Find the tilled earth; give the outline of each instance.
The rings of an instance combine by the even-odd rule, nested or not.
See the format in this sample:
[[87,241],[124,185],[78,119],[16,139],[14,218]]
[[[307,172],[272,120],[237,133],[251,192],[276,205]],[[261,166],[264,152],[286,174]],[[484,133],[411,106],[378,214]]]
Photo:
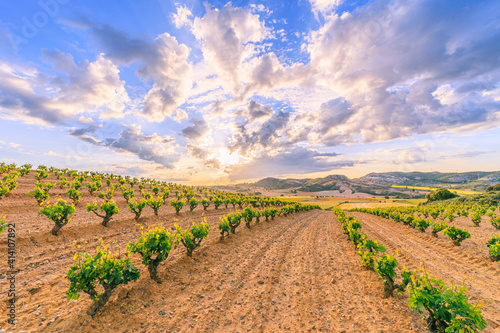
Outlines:
[[[5,317],[7,301],[6,259],[0,263],[2,301],[0,307],[0,331],[31,332],[267,332],[275,331],[312,332],[427,332],[426,325],[419,314],[409,309],[403,295],[384,300],[382,283],[375,273],[364,269],[354,247],[342,233],[340,226],[333,212],[316,210],[294,214],[267,222],[253,223],[251,230],[240,225],[236,234],[221,241],[217,229],[219,217],[234,210],[226,208],[215,210],[211,206],[205,213],[200,206],[192,213],[185,211],[178,216],[169,206],[162,207],[157,217],[148,207],[138,223],[125,208],[125,202],[118,193],[114,195],[121,213],[110,222],[108,229],[100,225],[100,219],[85,211],[85,204],[93,200],[85,189],[83,198],[72,221],[61,230],[58,237],[50,235],[51,223],[46,218],[37,216],[38,208],[35,200],[27,197],[26,191],[32,188],[34,181],[31,175],[20,179],[20,186],[8,197],[0,200],[0,214],[6,217],[6,222],[16,222],[17,263],[17,324],[14,330]],[[92,302],[84,293],[79,300],[66,301],[66,293],[69,285],[66,274],[73,261],[74,254],[86,249],[92,253],[102,241],[123,256],[127,243],[139,237],[142,230],[152,225],[162,225],[170,229],[176,222],[185,227],[193,221],[199,222],[205,216],[212,232],[190,259],[181,246],[172,251],[169,257],[159,268],[160,284],[152,281],[138,256],[132,255],[132,261],[142,272],[139,280],[116,289],[108,303],[93,319],[85,313]],[[6,257],[7,249],[4,232],[0,247],[1,259]],[[63,194],[63,190],[54,188],[51,197]]]
[[437,239],[429,231],[423,232],[400,223],[365,213],[350,213],[361,221],[363,231],[369,238],[377,240],[387,247],[388,252],[395,256],[400,264],[404,264],[411,269],[422,268],[422,262],[432,277],[442,279],[448,286],[465,284],[468,289],[467,294],[473,303],[478,301],[483,305],[482,312],[489,325],[483,332],[500,332],[500,264],[489,260],[486,242],[491,236],[499,233],[485,219],[479,227],[474,227],[470,218],[461,217],[449,224],[467,229],[471,234],[471,238],[464,241],[461,246],[456,246],[446,237],[439,233]]

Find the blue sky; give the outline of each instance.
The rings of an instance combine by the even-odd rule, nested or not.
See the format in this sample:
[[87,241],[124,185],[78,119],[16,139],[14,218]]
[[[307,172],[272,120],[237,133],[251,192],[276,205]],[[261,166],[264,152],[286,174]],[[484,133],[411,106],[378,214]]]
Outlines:
[[496,1],[381,1],[306,0],[282,2],[270,1],[108,1],[43,0],[0,3],[0,159],[7,162],[42,164],[84,170],[95,170],[178,181],[191,184],[215,184],[246,181],[269,176],[311,177],[340,174],[356,177],[372,172],[395,171],[462,171],[499,169],[500,115],[500,4]]

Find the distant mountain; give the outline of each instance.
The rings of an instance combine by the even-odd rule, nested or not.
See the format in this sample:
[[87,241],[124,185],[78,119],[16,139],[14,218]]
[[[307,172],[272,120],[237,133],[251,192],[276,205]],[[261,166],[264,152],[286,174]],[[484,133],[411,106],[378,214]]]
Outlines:
[[257,182],[252,184],[253,186],[271,189],[285,189],[294,188],[302,186],[307,183],[310,179],[281,179],[269,177],[260,180]]
[[481,186],[489,186],[500,182],[500,172],[485,172],[478,171],[474,172],[454,173],[427,172],[398,172],[376,173],[371,173],[358,179],[361,181],[373,183],[390,185],[392,184],[414,186],[433,186],[448,184],[448,185],[467,184],[467,183]]
[[308,179],[282,179],[269,177],[247,185],[253,188],[262,188],[268,190],[285,190],[289,189],[304,192],[316,192],[337,190],[341,192],[348,191],[352,193],[360,192],[375,195],[382,195],[406,197],[420,197],[424,195],[420,192],[406,189],[393,188],[392,185],[443,187],[463,188],[483,190],[487,187],[500,182],[500,172],[478,172],[451,173],[429,172],[399,172],[371,173],[359,178],[351,179],[342,175],[332,175],[322,178]]
[[341,182],[346,182],[350,180],[347,177],[342,175],[331,175],[323,178],[309,179],[281,179],[269,177],[260,180],[255,183],[251,184],[252,186],[265,188],[270,190],[287,189],[295,189],[306,192],[311,192],[329,190],[339,190],[341,186],[336,183]]

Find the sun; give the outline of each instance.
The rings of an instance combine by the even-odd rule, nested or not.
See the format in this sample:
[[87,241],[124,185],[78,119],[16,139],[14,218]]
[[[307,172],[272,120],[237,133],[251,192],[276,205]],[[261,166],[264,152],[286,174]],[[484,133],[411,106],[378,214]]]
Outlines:
[[236,151],[235,151],[231,153],[227,148],[223,147],[216,150],[216,152],[213,157],[214,158],[215,158],[220,162],[221,166],[228,166],[237,164],[241,163],[244,158],[242,155],[241,155]]

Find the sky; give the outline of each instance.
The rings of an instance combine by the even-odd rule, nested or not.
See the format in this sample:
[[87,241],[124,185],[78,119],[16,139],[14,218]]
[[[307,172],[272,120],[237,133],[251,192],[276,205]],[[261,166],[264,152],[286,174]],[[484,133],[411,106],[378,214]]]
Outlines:
[[335,174],[359,177],[372,172],[405,171],[500,171],[500,1],[386,0],[210,1],[137,1],[29,0],[0,2],[0,160],[9,163],[27,163],[161,179],[195,185],[210,185],[252,181],[266,177],[312,178]]

